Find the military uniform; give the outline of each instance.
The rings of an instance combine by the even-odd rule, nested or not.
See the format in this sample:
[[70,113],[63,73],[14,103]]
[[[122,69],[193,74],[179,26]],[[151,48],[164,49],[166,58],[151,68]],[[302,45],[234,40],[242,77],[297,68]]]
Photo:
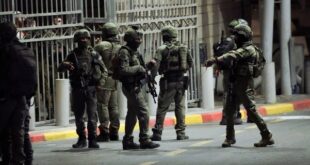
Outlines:
[[242,103],[246,109],[248,115],[258,127],[260,131],[263,139],[259,142],[254,144],[255,147],[263,147],[274,144],[272,137],[272,135],[268,129],[266,124],[262,118],[257,113],[254,99],[253,78],[253,65],[255,61],[257,53],[251,39],[252,35],[251,28],[246,25],[239,25],[235,28],[236,32],[235,32],[237,47],[239,49],[230,51],[222,56],[214,59],[209,60],[206,62],[206,66],[210,66],[214,63],[221,65],[225,63],[233,63],[232,67],[233,73],[230,81],[232,84],[232,91],[228,93],[227,100],[227,106],[230,107],[225,113],[227,118],[226,138],[221,147],[229,147],[236,142],[235,135],[233,117],[237,109],[236,107]]
[[102,34],[103,32],[103,41],[96,45],[94,49],[100,54],[108,70],[108,76],[104,85],[98,87],[97,90],[98,105],[97,109],[99,117],[100,124],[99,128],[100,134],[97,138],[98,142],[99,141],[119,140],[118,132],[120,125],[118,104],[117,99],[117,85],[118,81],[113,79],[112,76],[113,72],[112,67],[112,60],[118,52],[121,46],[117,38],[116,38],[118,33],[116,25],[112,23],[106,23],[103,27]]
[[156,113],[156,120],[155,127],[151,130],[153,131],[152,140],[156,141],[160,141],[162,133],[165,116],[168,111],[170,105],[174,100],[175,104],[175,108],[176,122],[175,128],[177,136],[177,140],[181,140],[188,139],[188,136],[185,135],[185,126],[186,128],[185,119],[185,91],[188,85],[188,76],[185,74],[192,65],[192,59],[187,50],[185,46],[176,41],[177,32],[173,27],[167,26],[162,29],[164,45],[160,46],[157,51],[155,59],[158,66],[158,73],[163,76],[160,80],[160,91],[158,101],[158,107]]
[[[223,65],[218,69],[223,70],[223,91],[224,95],[223,99],[223,103],[222,118],[220,122],[221,125],[225,125],[227,124],[226,117],[225,113],[230,106],[227,105],[227,98],[228,92],[232,92],[230,90],[232,85],[230,82],[231,78],[231,74],[230,63],[221,64]],[[214,44],[214,52],[216,57],[219,57],[229,51],[237,48],[234,41],[234,37],[235,36],[231,35],[230,36],[223,39],[222,39],[220,43],[218,43]],[[243,25],[248,25],[247,21],[243,19],[234,19],[229,23],[228,28],[228,29],[231,34],[234,32],[234,28],[238,25],[242,24]],[[237,105],[237,110],[235,115],[234,116],[234,124],[242,124],[240,109],[240,105]],[[250,123],[252,122],[248,116],[248,122]],[[254,86],[251,87],[254,88]]]
[[[159,144],[153,143],[150,139],[148,134],[148,130],[149,118],[148,109],[142,89],[143,84],[141,82],[145,77],[146,71],[143,65],[144,61],[141,55],[137,50],[142,41],[141,40],[141,33],[135,28],[130,28],[125,32],[124,39],[127,42],[126,45],[121,48],[119,52],[120,64],[120,68],[119,72],[122,85],[122,90],[127,99],[127,104],[128,110],[126,115],[125,124],[125,134],[122,142],[124,150],[141,148],[144,149],[151,148],[155,148],[159,147]],[[140,146],[134,143],[132,134],[138,118],[140,131],[139,136]]]
[[86,147],[86,137],[85,126],[83,117],[86,109],[88,120],[87,128],[89,145],[88,143],[88,148],[100,148],[96,141],[97,115],[96,116],[97,108],[97,103],[96,86],[104,83],[106,73],[107,75],[107,70],[104,70],[105,66],[101,59],[99,54],[91,49],[89,45],[89,41],[90,35],[88,31],[84,30],[80,30],[75,34],[74,38],[75,42],[78,42],[78,47],[73,50],[60,65],[58,69],[62,72],[63,71],[69,70],[69,76],[71,87],[71,109],[74,113],[75,117],[76,131],[79,137],[78,142],[72,146],[75,148],[79,148]]
[[35,57],[31,49],[19,42],[16,37],[17,31],[15,25],[11,23],[0,23],[0,49],[3,50],[0,54],[0,75],[1,79],[0,84],[0,147],[2,147],[3,161],[4,164],[8,164],[21,165],[25,163],[26,156],[24,152],[25,124],[25,120],[28,112],[27,98],[31,97],[35,94],[37,81]]

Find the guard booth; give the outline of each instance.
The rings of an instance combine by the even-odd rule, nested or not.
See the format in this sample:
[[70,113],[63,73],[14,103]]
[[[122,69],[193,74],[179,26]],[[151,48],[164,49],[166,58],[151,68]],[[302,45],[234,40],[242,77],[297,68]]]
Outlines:
[[129,25],[139,25],[143,32],[143,43],[140,47],[140,52],[144,54],[145,61],[149,61],[155,54],[156,48],[162,44],[160,33],[160,29],[166,25],[171,25],[177,28],[179,35],[179,40],[186,45],[187,45],[194,61],[194,65],[189,74],[191,79],[190,85],[188,91],[188,103],[200,103],[200,64],[197,31],[197,4],[196,0],[172,0],[168,1],[158,0],[0,0],[0,20],[14,22],[18,29],[18,38],[32,48],[36,56],[38,69],[37,74],[39,87],[35,97],[36,113],[36,124],[41,123],[54,122],[55,92],[55,80],[59,78],[68,78],[68,73],[61,74],[56,71],[59,64],[74,47],[73,36],[75,30],[85,27],[92,32],[92,45],[100,41],[101,27],[105,22],[110,21],[114,22],[119,25],[120,38],[122,36]]

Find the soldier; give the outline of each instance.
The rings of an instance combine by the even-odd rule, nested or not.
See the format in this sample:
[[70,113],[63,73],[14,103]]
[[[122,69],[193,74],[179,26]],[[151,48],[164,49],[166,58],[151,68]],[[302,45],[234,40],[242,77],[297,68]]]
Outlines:
[[29,112],[29,108],[27,102],[35,93],[37,85],[36,66],[35,57],[31,49],[30,49],[18,41],[16,27],[11,23],[0,23],[0,49],[2,50],[0,53],[0,76],[1,78],[0,85],[0,146],[2,149],[2,163],[7,164],[21,165],[25,164],[27,165],[32,163],[32,150],[29,145],[27,140],[28,130],[28,121],[26,118]]
[[110,140],[115,141],[119,140],[119,135],[118,133],[120,125],[119,115],[119,111],[117,103],[117,81],[112,78],[113,71],[112,66],[112,60],[118,52],[121,46],[117,37],[118,33],[118,30],[116,25],[112,23],[106,23],[102,28],[102,37],[103,41],[96,45],[94,49],[101,55],[104,62],[108,70],[108,76],[106,81],[104,85],[97,88],[98,109],[97,109],[99,117],[100,124],[99,129],[101,134],[97,137],[97,141],[108,141]]
[[[125,33],[124,37],[124,41],[126,41],[126,45],[121,47],[119,52],[120,66],[119,68],[120,80],[122,83],[122,90],[127,99],[127,103],[128,109],[126,116],[125,123],[125,134],[122,142],[124,151],[125,150],[142,148],[140,149],[151,149],[159,147],[160,145],[152,142],[149,137],[148,132],[149,116],[148,112],[148,108],[142,90],[142,85],[141,80],[145,79],[146,71],[143,65],[144,61],[142,55],[138,52],[138,48],[142,42],[142,33],[138,31],[138,27],[129,27]],[[133,130],[137,121],[138,117],[140,130],[139,137],[140,146],[134,142],[132,134],[133,134]]]
[[154,141],[161,141],[161,138],[165,116],[168,111],[170,105],[174,100],[175,104],[175,110],[176,122],[175,128],[177,136],[177,140],[185,140],[189,138],[185,133],[185,94],[185,90],[187,89],[189,80],[186,73],[192,65],[192,59],[186,47],[180,43],[177,39],[177,31],[174,27],[170,26],[165,26],[161,31],[164,44],[158,48],[155,59],[151,61],[158,69],[159,74],[162,75],[160,82],[160,91],[158,101],[158,107],[156,113],[156,122],[154,128],[152,129],[153,133],[151,139]]
[[[229,23],[228,28],[230,34],[231,35],[225,38],[221,39],[221,42],[214,44],[213,48],[214,50],[214,54],[217,58],[218,57],[226,53],[231,50],[236,49],[236,47],[233,34],[234,30],[234,26],[235,27],[240,24],[247,25],[248,25],[247,21],[243,19],[234,19]],[[226,68],[224,64],[223,66],[216,66],[219,67],[218,70],[223,70],[223,94],[224,92],[223,104],[224,106],[222,111],[223,113],[222,118],[220,122],[220,125],[225,125],[227,124],[225,114],[227,108],[229,108],[226,103],[227,93],[230,89],[229,76],[230,78],[231,71],[227,66]],[[238,105],[236,113],[234,117],[234,124],[237,125],[242,124],[242,122],[240,110],[240,106]],[[248,118],[247,122],[249,123],[252,121]]]
[[60,65],[58,69],[60,72],[69,71],[69,77],[72,90],[71,91],[71,109],[74,113],[75,117],[76,131],[79,137],[77,143],[72,145],[73,148],[83,148],[87,145],[86,141],[86,137],[85,126],[83,118],[86,109],[88,120],[87,128],[88,130],[88,148],[99,148],[96,139],[97,118],[96,113],[97,109],[97,103],[96,86],[104,84],[105,78],[107,71],[101,58],[101,56],[90,47],[90,33],[85,29],[79,29],[74,35],[74,42],[77,42],[78,47],[73,50]]
[[256,125],[260,131],[262,138],[259,142],[254,144],[255,147],[265,147],[274,144],[274,140],[272,139],[272,135],[268,129],[266,124],[262,118],[259,115],[256,110],[254,99],[253,78],[253,65],[257,55],[257,52],[252,42],[252,32],[249,26],[240,24],[235,27],[234,35],[237,48],[236,50],[232,50],[218,58],[213,58],[206,61],[206,66],[208,67],[215,63],[218,65],[231,64],[231,70],[233,70],[233,73],[230,77],[230,81],[232,84],[232,91],[228,93],[227,100],[227,106],[232,107],[226,110],[227,123],[226,132],[226,138],[221,147],[229,147],[236,142],[235,135],[233,117],[240,103],[242,103],[246,109],[248,114]]

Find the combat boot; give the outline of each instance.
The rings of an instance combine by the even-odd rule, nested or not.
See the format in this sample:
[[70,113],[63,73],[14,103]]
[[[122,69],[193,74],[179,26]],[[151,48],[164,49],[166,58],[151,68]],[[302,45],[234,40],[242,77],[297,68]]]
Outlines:
[[124,150],[139,149],[140,147],[140,145],[136,143],[134,143],[133,138],[133,136],[128,136],[130,137],[124,136],[122,142],[123,146],[123,150]]
[[154,149],[159,147],[160,145],[151,141],[149,138],[148,140],[140,141],[140,148],[143,149]]
[[88,148],[92,148],[96,149],[100,148],[100,147],[96,140],[89,140],[88,144]]
[[162,131],[160,131],[157,129],[153,128],[153,130],[152,128],[153,134],[150,138],[152,141],[161,141],[161,137]]
[[227,126],[226,131],[226,138],[224,142],[223,141],[222,146],[223,148],[230,147],[231,147],[231,145],[236,143],[235,136],[235,132],[233,127],[229,126]]
[[243,122],[241,118],[242,118],[241,113],[240,112],[236,112],[235,116],[234,117],[234,125],[242,125]]
[[109,142],[110,140],[109,134],[104,133],[100,133],[96,138],[97,141],[100,142]]
[[268,131],[264,132],[261,133],[262,138],[258,143],[254,143],[254,146],[257,147],[266,147],[268,145],[272,145],[274,144],[274,140],[272,138],[272,134]]
[[231,147],[231,145],[236,143],[236,140],[234,139],[227,139],[227,137],[223,143],[222,142],[222,146],[223,148],[230,147]]
[[243,122],[241,118],[236,117],[234,120],[234,125],[242,125]]
[[119,141],[119,135],[117,134],[112,134],[110,133],[109,137],[111,141]]
[[83,148],[87,146],[86,137],[79,137],[77,143],[72,145],[73,148]]
[[177,140],[185,140],[189,139],[189,136],[185,135],[177,135]]
[[176,139],[179,140],[185,140],[189,139],[189,136],[185,135],[185,134],[184,130],[178,130],[176,131],[177,137]]

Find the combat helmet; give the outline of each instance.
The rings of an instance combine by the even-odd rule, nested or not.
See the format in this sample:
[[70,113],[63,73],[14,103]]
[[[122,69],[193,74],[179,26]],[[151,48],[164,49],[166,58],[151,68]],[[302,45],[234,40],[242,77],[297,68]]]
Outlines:
[[81,30],[77,30],[74,35],[74,42],[78,42],[81,38],[86,38],[90,39],[91,37],[90,32],[88,30],[84,29],[79,29]]
[[0,39],[4,41],[9,41],[16,37],[17,33],[17,29],[15,25],[12,23],[7,22],[3,22],[1,23],[0,24]]
[[105,23],[102,28],[102,37],[105,38],[109,38],[117,35],[118,33],[118,27],[116,26],[117,25],[111,22],[107,22],[109,23]]
[[142,35],[142,33],[137,30],[139,29],[138,26],[132,26],[130,27],[126,30],[126,31],[124,35],[124,41],[129,42],[134,42],[138,39],[141,39]]
[[248,25],[248,22],[245,20],[241,18],[237,19],[235,19],[231,21],[228,25],[229,30],[232,34],[233,33],[235,29],[234,28],[238,25],[242,24],[243,25]]
[[236,35],[245,39],[246,40],[247,40],[251,39],[253,34],[251,29],[248,25],[240,24],[238,25],[234,28],[234,35]]
[[165,36],[169,37],[170,38],[177,38],[178,32],[177,31],[173,26],[167,25],[168,26],[164,26],[161,30],[162,35]]

